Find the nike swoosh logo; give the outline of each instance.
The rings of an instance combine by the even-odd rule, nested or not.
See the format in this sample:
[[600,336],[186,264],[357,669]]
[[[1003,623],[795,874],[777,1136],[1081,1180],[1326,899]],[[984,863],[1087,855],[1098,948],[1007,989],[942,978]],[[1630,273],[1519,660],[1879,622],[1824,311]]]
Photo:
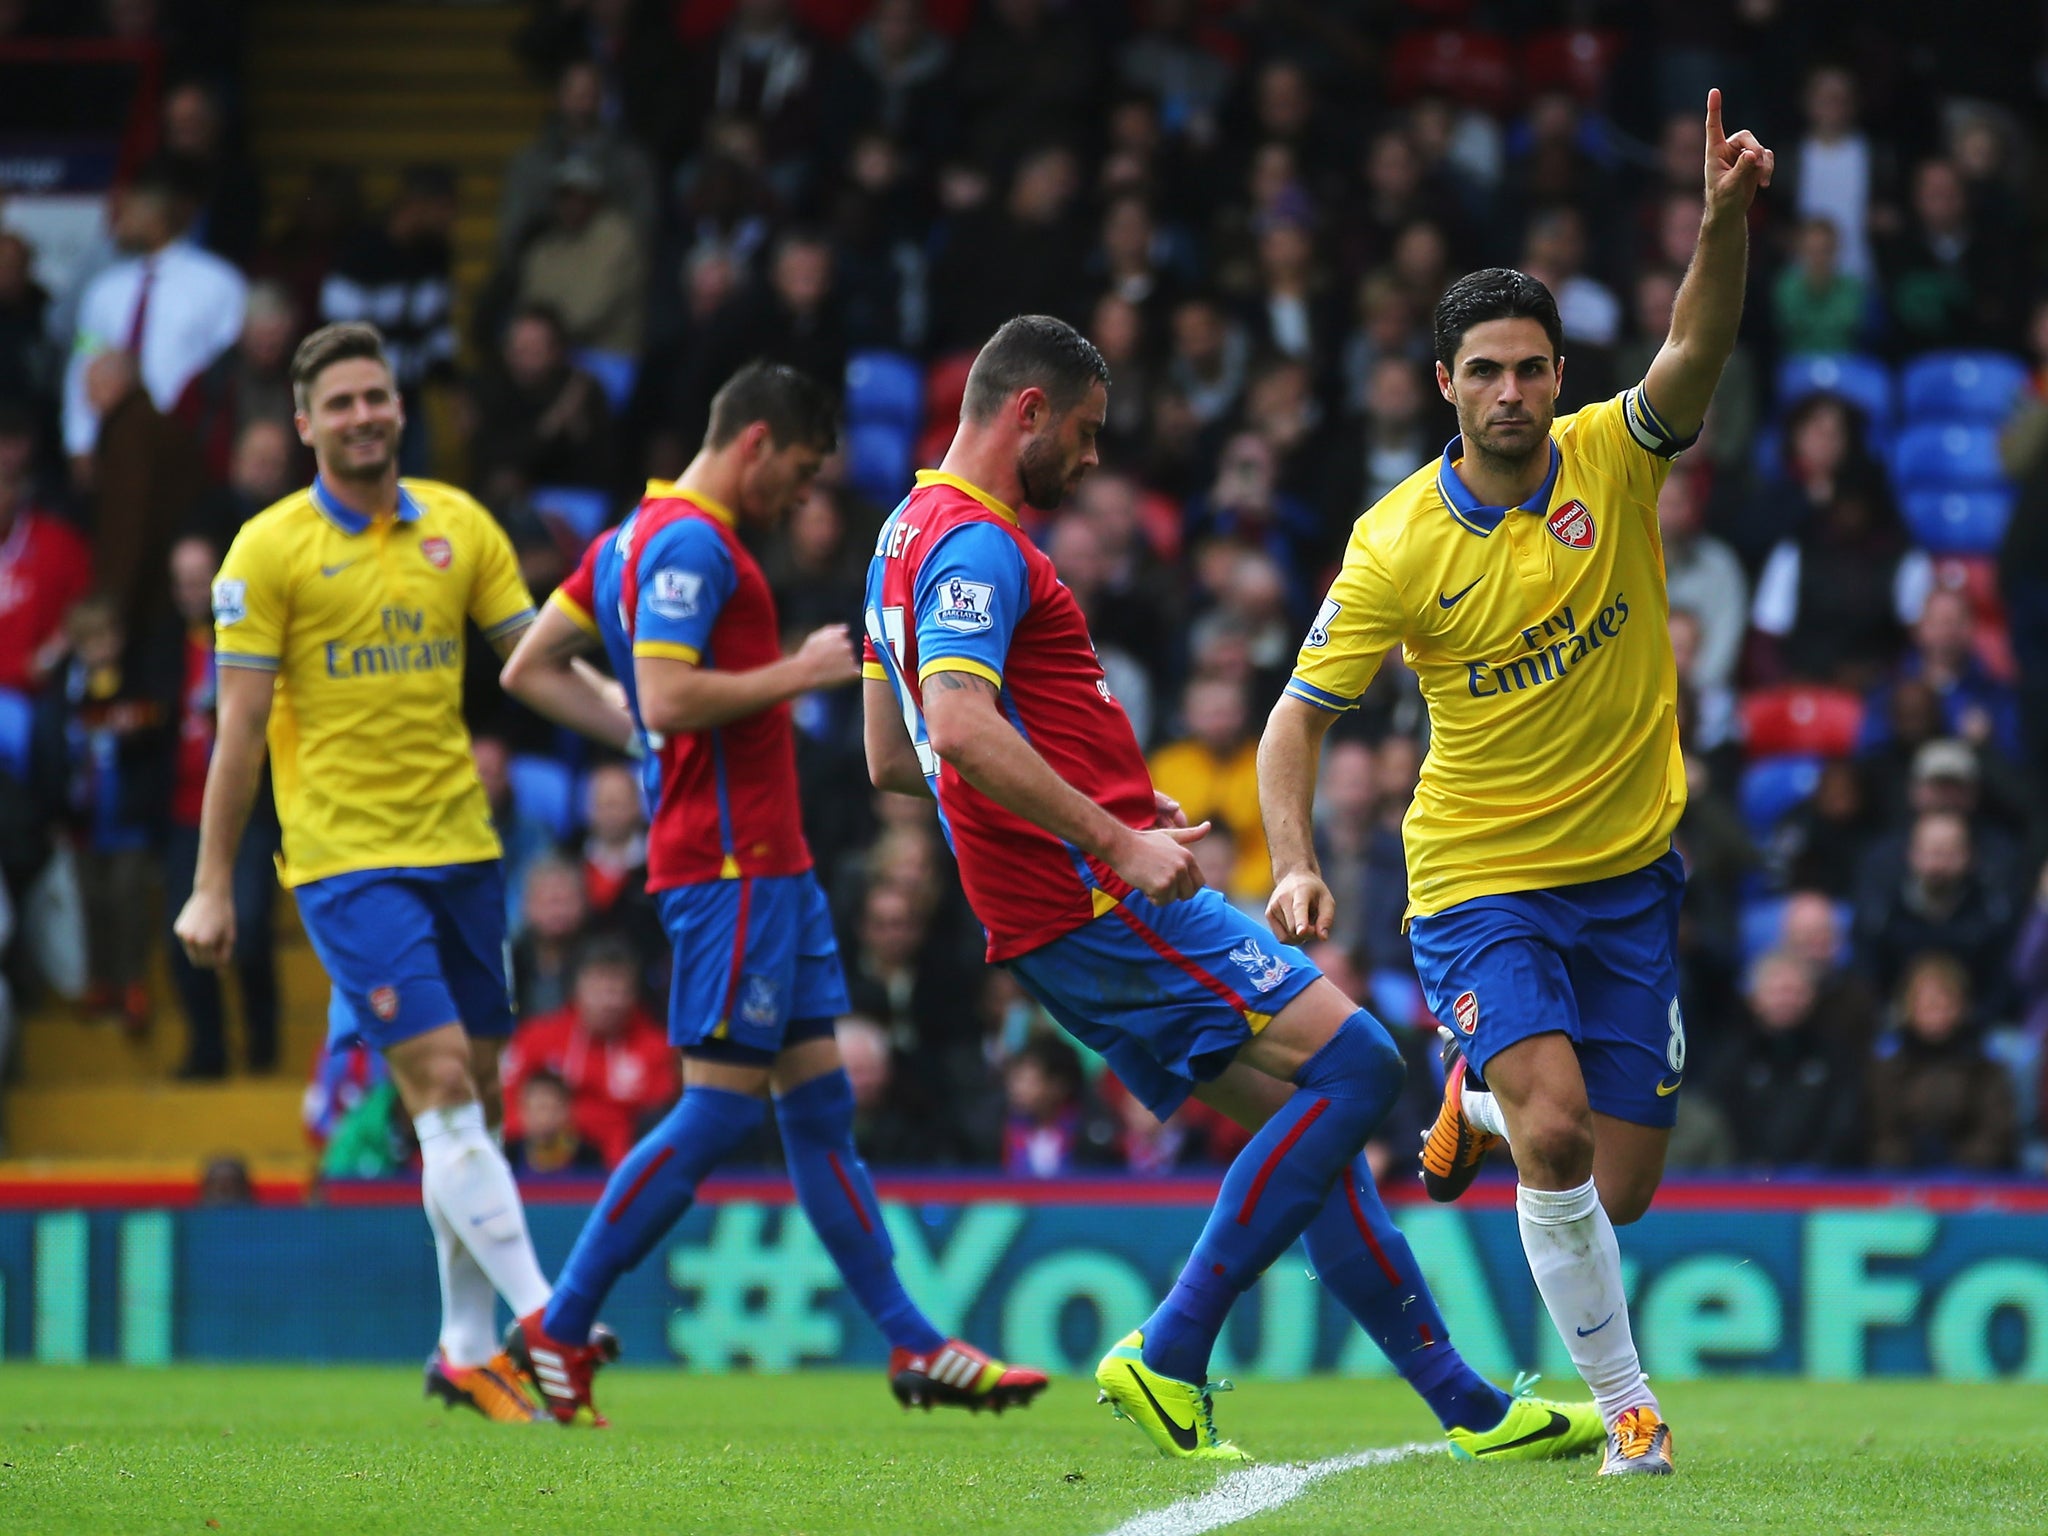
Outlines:
[[1682,1085],[1682,1077],[1668,1084],[1660,1080],[1656,1087],[1657,1096],[1664,1097],[1669,1096],[1677,1091]]
[[1192,1452],[1198,1448],[1199,1440],[1198,1431],[1194,1425],[1181,1426],[1166,1412],[1135,1367],[1127,1365],[1127,1370],[1159,1418],[1165,1425],[1174,1443],[1184,1451]]
[[1562,1436],[1569,1431],[1569,1421],[1565,1414],[1550,1409],[1548,1424],[1513,1440],[1497,1445],[1486,1447],[1475,1452],[1475,1458],[1498,1453],[1540,1441]]
[[1611,1313],[1599,1324],[1590,1329],[1581,1327],[1576,1329],[1578,1336],[1583,1338],[1599,1332],[1611,1322],[1615,1313]]
[[1458,602],[1483,580],[1483,576],[1478,578],[1457,593],[1447,596],[1440,593],[1438,600],[1441,608],[1448,609],[1454,606]]
[[334,565],[322,565],[321,572],[322,577],[331,577],[347,569],[356,562],[352,560]]

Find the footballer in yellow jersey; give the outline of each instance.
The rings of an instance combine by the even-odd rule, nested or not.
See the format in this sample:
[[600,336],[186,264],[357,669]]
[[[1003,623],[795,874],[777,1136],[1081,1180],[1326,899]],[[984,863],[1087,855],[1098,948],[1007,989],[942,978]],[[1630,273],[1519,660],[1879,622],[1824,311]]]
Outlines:
[[1357,703],[1385,655],[1398,647],[1417,676],[1431,719],[1428,750],[1404,829],[1411,901],[1408,930],[1424,992],[1445,1033],[1446,1099],[1423,1152],[1430,1195],[1452,1200],[1468,1186],[1488,1148],[1505,1138],[1516,1157],[1520,1222],[1536,1285],[1609,1426],[1605,1473],[1669,1473],[1672,1447],[1633,1345],[1613,1228],[1646,1210],[1658,1184],[1687,1058],[1674,951],[1684,871],[1670,840],[1686,799],[1664,570],[1655,504],[1671,458],[1694,441],[1740,323],[1750,202],[1770,177],[1773,156],[1750,133],[1723,134],[1718,90],[1707,100],[1704,220],[1667,339],[1641,383],[1614,398],[1556,418],[1565,353],[1555,299],[1534,277],[1497,268],[1454,282],[1435,310],[1436,379],[1461,428],[1438,462],[1421,468],[1363,515],[1260,746],[1261,798],[1277,884],[1267,914],[1283,941],[1328,934],[1334,901],[1316,866],[1310,830],[1316,756],[1330,720]]
[[[535,615],[507,537],[484,509],[455,488],[398,478],[397,451],[404,414],[377,331],[345,323],[309,335],[292,362],[297,427],[319,466],[313,485],[253,517],[238,534],[214,583],[219,730],[205,790],[196,880],[174,929],[196,964],[222,964],[234,948],[231,867],[268,747],[283,838],[282,870],[331,984],[331,1047],[364,1043],[382,1052],[420,1138],[425,1204],[440,1260],[444,1325],[426,1374],[427,1393],[501,1421],[535,1423],[537,1412],[495,1337],[493,1289],[519,1314],[544,1304],[551,1292],[534,1256],[516,1186],[487,1125],[485,1105],[497,1102],[496,1053],[512,1027],[500,853],[460,709],[467,624],[507,653]],[[557,700],[551,712],[598,722],[619,742],[630,728],[621,710],[584,680],[571,680],[584,712]]]

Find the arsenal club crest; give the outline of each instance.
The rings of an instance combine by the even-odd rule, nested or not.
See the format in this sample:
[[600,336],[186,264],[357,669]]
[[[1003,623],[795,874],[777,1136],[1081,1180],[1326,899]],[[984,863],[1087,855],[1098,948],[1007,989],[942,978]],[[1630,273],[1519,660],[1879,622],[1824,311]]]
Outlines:
[[1458,995],[1453,1004],[1453,1017],[1458,1030],[1467,1037],[1475,1033],[1479,1015],[1479,1008],[1475,992],[1468,990]]
[[[439,536],[433,536],[422,539],[420,546],[422,554],[431,565],[440,570],[448,569],[452,560],[452,547],[447,539]],[[1590,543],[1590,535],[1586,542]]]
[[388,986],[379,986],[368,993],[368,1001],[372,1011],[378,1019],[388,1022],[395,1018],[399,1004],[399,997],[395,988]]
[[1566,503],[1548,515],[1546,525],[1553,536],[1568,547],[1577,550],[1589,550],[1595,542],[1596,530],[1592,515],[1582,502],[1575,499]]

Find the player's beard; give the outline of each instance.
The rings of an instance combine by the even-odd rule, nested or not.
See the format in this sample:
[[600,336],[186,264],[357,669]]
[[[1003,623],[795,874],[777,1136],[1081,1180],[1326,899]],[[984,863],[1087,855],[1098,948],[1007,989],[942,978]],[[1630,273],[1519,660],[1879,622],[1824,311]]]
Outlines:
[[373,460],[355,460],[340,452],[335,454],[328,471],[336,478],[353,481],[370,482],[379,481],[390,472],[396,460],[401,429],[392,429],[380,434],[378,440],[383,452]]
[[1049,433],[1030,440],[1019,454],[1016,465],[1026,504],[1039,510],[1054,511],[1065,501],[1069,474],[1059,442]]
[[1468,451],[1478,454],[1500,470],[1518,472],[1525,469],[1538,453],[1547,452],[1549,440],[1548,422],[1540,423],[1532,416],[1526,419],[1532,431],[1526,447],[1511,446],[1483,427],[1477,430],[1467,429],[1462,433]]

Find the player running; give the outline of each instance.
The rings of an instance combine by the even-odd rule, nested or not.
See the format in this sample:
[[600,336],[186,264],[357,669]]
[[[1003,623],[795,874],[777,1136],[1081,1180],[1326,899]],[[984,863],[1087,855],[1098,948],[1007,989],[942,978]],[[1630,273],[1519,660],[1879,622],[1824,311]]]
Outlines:
[[1674,952],[1684,873],[1670,840],[1687,797],[1656,500],[1672,458],[1694,441],[1737,332],[1745,277],[1748,209],[1774,158],[1747,130],[1724,137],[1718,90],[1707,101],[1706,214],[1666,341],[1638,387],[1553,421],[1564,366],[1557,304],[1542,284],[1514,270],[1482,270],[1450,286],[1434,314],[1438,386],[1457,411],[1461,438],[1365,513],[1260,746],[1261,799],[1277,882],[1268,917],[1287,940],[1329,933],[1334,901],[1316,866],[1310,818],[1320,740],[1336,714],[1356,705],[1386,652],[1400,645],[1428,703],[1432,738],[1406,828],[1414,957],[1433,1011],[1447,1026],[1445,1099],[1423,1154],[1429,1194],[1456,1199],[1498,1137],[1515,1149],[1520,1232],[1538,1290],[1608,1425],[1603,1473],[1670,1473],[1673,1444],[1633,1342],[1614,1226],[1638,1219],[1657,1189],[1687,1058]]
[[[425,1373],[428,1393],[500,1421],[531,1422],[537,1417],[495,1335],[493,1291],[524,1312],[548,1299],[513,1178],[490,1131],[499,1109],[497,1050],[512,1028],[500,855],[460,707],[468,620],[505,653],[534,617],[509,541],[485,509],[451,486],[399,478],[395,461],[404,413],[378,331],[352,322],[318,329],[301,344],[291,365],[298,431],[318,465],[314,483],[252,518],[236,536],[213,587],[218,673],[218,743],[206,777],[195,884],[174,929],[195,965],[222,966],[234,951],[233,863],[269,747],[283,840],[282,875],[295,892],[305,930],[332,982],[333,1049],[364,1042],[382,1053],[419,1137],[425,1206],[438,1256],[442,1302],[440,1344]],[[556,707],[598,731],[616,710],[580,682]]]
[[572,695],[571,657],[602,645],[625,692],[647,758],[645,789],[652,808],[648,879],[674,950],[669,1038],[682,1051],[683,1098],[616,1169],[571,1252],[549,1305],[522,1312],[509,1340],[558,1420],[590,1412],[594,1312],[619,1276],[637,1264],[689,1208],[701,1179],[760,1130],[769,1091],[796,1195],[853,1294],[890,1343],[889,1386],[904,1406],[1004,1407],[1030,1402],[1048,1383],[1043,1372],[1008,1365],[937,1330],[902,1288],[876,1194],[853,1140],[854,1099],[833,1031],[848,1002],[828,910],[801,828],[789,701],[805,692],[855,683],[860,675],[846,625],[822,627],[785,658],[770,587],[738,536],[738,520],[772,525],[798,501],[836,438],[831,402],[813,381],[789,367],[752,363],[716,393],[703,447],[675,484],[652,483],[635,513],[592,547],[504,668],[505,687],[543,710]]
[[1201,882],[1189,844],[1202,837],[1153,786],[1127,716],[1110,694],[1077,603],[1018,523],[1014,505],[1054,509],[1093,466],[1109,373],[1097,350],[1063,321],[1030,315],[1007,322],[978,354],[967,382],[960,427],[939,471],[926,473],[884,525],[867,578],[865,740],[872,781],[885,790],[936,797],[969,901],[988,933],[987,958],[1005,964],[1063,1026],[1099,1052],[1133,1093],[1162,1119],[1193,1093],[1255,1129],[1170,1296],[1097,1367],[1102,1395],[1170,1457],[1243,1458],[1215,1429],[1207,1364],[1229,1306],[1301,1235],[1315,1269],[1430,1405],[1461,1454],[1512,1459],[1574,1454],[1598,1444],[1601,1428],[1593,1408],[1509,1396],[1476,1376],[1456,1352],[1410,1251],[1380,1203],[1360,1149],[1402,1085],[1402,1061],[1382,1026],[1321,976],[1302,953],[1274,941]]

